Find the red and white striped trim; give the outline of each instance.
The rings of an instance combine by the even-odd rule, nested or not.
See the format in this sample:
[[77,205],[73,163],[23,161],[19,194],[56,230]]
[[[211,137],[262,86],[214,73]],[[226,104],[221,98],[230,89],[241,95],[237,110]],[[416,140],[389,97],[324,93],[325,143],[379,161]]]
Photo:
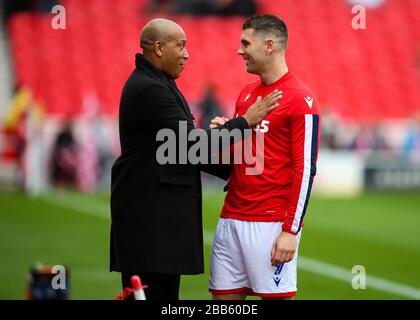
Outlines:
[[313,114],[305,114],[305,129],[304,152],[304,167],[299,198],[291,230],[294,233],[298,232],[300,225],[301,218],[304,211],[305,205],[306,200],[308,196],[308,192],[311,175],[311,158],[312,154],[313,118]]

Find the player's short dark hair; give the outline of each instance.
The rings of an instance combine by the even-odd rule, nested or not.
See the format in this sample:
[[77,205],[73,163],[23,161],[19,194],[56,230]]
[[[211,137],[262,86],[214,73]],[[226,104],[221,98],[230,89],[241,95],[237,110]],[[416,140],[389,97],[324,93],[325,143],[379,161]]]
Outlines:
[[265,14],[261,15],[257,14],[250,17],[245,21],[242,27],[243,30],[250,28],[254,29],[255,31],[260,32],[269,33],[275,36],[281,45],[285,48],[287,47],[288,37],[288,29],[286,23],[282,19],[275,15]]

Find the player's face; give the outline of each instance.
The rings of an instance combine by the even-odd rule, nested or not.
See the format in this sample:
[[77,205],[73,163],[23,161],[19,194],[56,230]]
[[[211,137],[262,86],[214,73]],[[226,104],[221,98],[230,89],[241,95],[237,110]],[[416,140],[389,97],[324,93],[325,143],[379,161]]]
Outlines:
[[164,54],[164,58],[162,62],[163,70],[171,79],[175,79],[179,77],[186,64],[186,60],[190,57],[186,48],[186,38],[185,34],[181,28],[174,34],[170,41],[165,42]]
[[257,74],[259,74],[262,66],[264,65],[266,56],[264,49],[265,43],[262,38],[255,34],[255,30],[251,28],[243,30],[241,37],[241,45],[237,52],[240,55],[244,58],[246,62],[247,72]]

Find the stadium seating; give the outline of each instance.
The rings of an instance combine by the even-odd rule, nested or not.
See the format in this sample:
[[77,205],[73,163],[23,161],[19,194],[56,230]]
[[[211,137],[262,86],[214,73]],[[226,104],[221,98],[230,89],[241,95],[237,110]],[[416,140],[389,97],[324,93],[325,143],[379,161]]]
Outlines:
[[[352,17],[351,6],[344,0],[322,0],[281,1],[259,0],[260,12],[277,14],[284,18],[289,27],[289,48],[287,56],[290,68],[315,91],[321,104],[327,106],[349,120],[362,121],[374,121],[386,118],[407,118],[420,109],[418,98],[420,90],[419,72],[420,66],[420,20],[418,16],[420,5],[417,0],[388,0],[382,7],[367,10],[367,30],[354,30],[351,26]],[[45,105],[48,113],[72,115],[82,112],[85,96],[96,94],[101,104],[101,113],[117,115],[120,91],[133,66],[135,53],[139,51],[138,47],[139,29],[150,18],[143,14],[146,1],[130,0],[115,1],[103,0],[62,0],[67,12],[67,30],[55,30],[51,28],[51,15],[19,14],[12,17],[8,25],[17,84],[27,86],[33,90],[36,98]],[[226,116],[230,116],[239,90],[247,83],[258,78],[245,73],[245,64],[237,54],[243,17],[230,18],[178,16],[172,18],[183,26],[187,34],[190,59],[182,76],[177,82],[194,109],[208,86],[213,85]]]

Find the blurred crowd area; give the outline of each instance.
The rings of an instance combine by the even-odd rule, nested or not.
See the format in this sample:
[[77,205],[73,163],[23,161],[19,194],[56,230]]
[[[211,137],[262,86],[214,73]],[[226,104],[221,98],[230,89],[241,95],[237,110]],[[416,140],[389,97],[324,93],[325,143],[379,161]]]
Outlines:
[[366,159],[373,158],[391,159],[420,164],[420,112],[414,114],[411,118],[399,120],[394,119],[390,119],[379,121],[372,123],[358,123],[345,121],[337,114],[325,107],[322,111],[323,115],[321,134],[321,148],[331,150],[351,151],[358,154]]
[[[230,16],[234,15],[238,16],[250,16],[258,11],[257,2],[254,0],[148,0],[142,14],[173,14],[204,15]],[[47,12],[51,12],[51,8],[55,5],[62,3],[58,0],[3,0],[5,9],[4,16],[6,20],[11,15],[17,12],[25,12],[30,11],[38,13]]]
[[[124,0],[120,1],[104,0],[3,0],[0,7],[2,13],[5,38],[8,42],[15,91],[0,120],[0,183],[7,178],[20,188],[36,194],[52,187],[69,187],[88,192],[109,189],[111,166],[120,153],[118,130],[118,100],[123,83],[133,67],[133,56],[138,50],[138,37],[141,26],[150,18],[159,16],[173,18],[186,28],[191,58],[183,75],[177,82],[189,102],[198,127],[206,128],[214,116],[232,117],[236,96],[245,84],[256,80],[245,73],[243,62],[236,54],[242,21],[253,13],[274,13],[284,17],[289,26],[291,38],[288,58],[292,68],[318,95],[322,111],[321,151],[347,152],[356,155],[370,164],[381,166],[387,163],[420,167],[420,106],[418,102],[420,47],[418,29],[413,27],[417,14],[412,11],[419,6],[414,0],[325,0],[322,7],[314,0]],[[368,30],[356,31],[351,28],[351,7],[360,3],[369,10]],[[51,29],[51,7],[62,3],[68,10],[68,30],[58,32]],[[391,46],[389,39],[394,37],[398,39]]]

